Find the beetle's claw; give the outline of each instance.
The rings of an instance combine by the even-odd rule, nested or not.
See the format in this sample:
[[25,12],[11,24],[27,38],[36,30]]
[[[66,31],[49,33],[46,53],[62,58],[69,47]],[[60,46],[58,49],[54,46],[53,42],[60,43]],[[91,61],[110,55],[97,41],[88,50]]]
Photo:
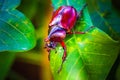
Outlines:
[[66,56],[63,56],[62,59],[62,65],[61,63],[59,70],[58,68],[58,72],[59,74],[62,69],[63,65],[63,64],[66,59]]
[[62,67],[61,65],[57,72],[59,74],[62,68]]
[[62,60],[62,64],[61,64],[59,69],[58,69],[57,73],[60,73],[61,69],[62,71],[63,64],[65,60]]
[[93,28],[94,28],[94,26],[90,26],[85,32],[86,33]]
[[57,50],[55,48],[55,53],[57,53]]

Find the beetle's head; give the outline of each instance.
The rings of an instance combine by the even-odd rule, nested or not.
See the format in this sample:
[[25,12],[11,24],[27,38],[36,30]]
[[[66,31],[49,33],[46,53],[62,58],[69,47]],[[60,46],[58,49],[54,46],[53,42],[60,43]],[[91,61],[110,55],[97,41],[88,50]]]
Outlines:
[[45,42],[45,48],[46,48],[49,53],[51,49],[55,49],[57,43],[55,42],[50,41],[47,37],[45,40],[46,44]]
[[45,40],[46,43],[45,46],[51,48],[53,48],[53,44],[47,37]]
[[49,31],[49,35],[48,36],[45,40],[46,44],[45,45],[45,49],[46,47],[49,52],[51,49],[55,49],[56,45],[58,42],[62,42],[66,36],[66,31],[62,28],[58,26],[52,26],[52,27]]

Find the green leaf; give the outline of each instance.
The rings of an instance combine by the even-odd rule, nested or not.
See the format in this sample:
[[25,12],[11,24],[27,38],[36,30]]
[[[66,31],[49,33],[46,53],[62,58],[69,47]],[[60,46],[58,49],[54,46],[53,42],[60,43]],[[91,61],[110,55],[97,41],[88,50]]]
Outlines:
[[29,19],[24,16],[24,14],[23,14],[19,11],[15,9],[18,5],[19,3],[20,5],[20,0],[0,0],[0,51],[24,51],[29,50],[34,47],[36,42],[35,39],[35,34],[33,26]]
[[118,13],[115,9],[112,3],[112,0],[92,0],[94,1],[87,0],[88,6],[90,13],[91,18],[95,26],[96,26],[104,31],[108,34],[113,38],[117,40],[120,40],[120,27],[118,27],[120,24],[119,20],[120,22],[120,15]]
[[[52,72],[54,79],[55,80],[105,80],[109,72],[117,57],[119,52],[120,46],[119,42],[114,40],[101,30],[95,27],[90,30],[85,34],[79,34],[67,35],[65,42],[67,46],[67,56],[66,60],[63,65],[61,72],[58,74],[57,72],[60,67],[60,66],[62,63],[62,59],[63,51],[62,47],[58,45],[56,48],[57,52],[56,54],[55,51],[56,50],[52,50],[50,54],[50,63]],[[89,27],[93,25],[92,23],[88,12],[87,9],[84,9],[82,16],[82,18],[78,20],[74,29],[76,31],[85,31],[90,28]],[[60,0],[56,2],[56,0],[52,0],[53,5],[56,10],[59,6],[64,5],[71,5],[77,9],[77,8],[81,9],[82,5],[86,4],[84,0],[63,0],[65,1]],[[81,6],[81,7],[76,6],[78,5]],[[69,1],[69,4],[68,3]],[[79,3],[81,4],[78,4]]]
[[114,62],[117,57],[119,50],[118,42],[117,42],[113,40],[107,35],[103,32],[96,28],[94,28],[94,29],[85,34],[81,35],[73,35],[73,37],[72,37],[65,42],[67,46],[67,58],[64,64],[62,70],[59,75],[57,72],[60,66],[62,58],[63,52],[63,51],[62,47],[57,47],[57,51],[56,55],[54,51],[51,52],[51,67],[53,75],[55,80],[88,80],[105,80]]

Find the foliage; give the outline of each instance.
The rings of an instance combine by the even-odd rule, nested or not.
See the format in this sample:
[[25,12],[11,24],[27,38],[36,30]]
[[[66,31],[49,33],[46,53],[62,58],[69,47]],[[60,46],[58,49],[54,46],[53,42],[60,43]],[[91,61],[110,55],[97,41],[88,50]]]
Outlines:
[[[65,42],[67,46],[67,58],[64,64],[63,63],[62,71],[58,74],[57,72],[60,67],[62,59],[63,51],[62,47],[59,44],[56,48],[58,52],[56,54],[54,50],[52,50],[51,55],[50,65],[54,80],[109,80],[118,80],[120,79],[119,75],[120,71],[120,56],[119,58],[120,45],[119,40],[120,42],[120,31],[119,22],[120,16],[118,12],[113,5],[113,0],[58,0],[51,0],[52,1],[52,6],[51,6],[50,0],[21,0],[21,4],[19,0],[0,0],[0,35],[0,52],[1,50],[0,57],[0,74],[0,80],[3,80],[8,72],[15,58],[16,57],[14,52],[22,52],[24,53],[17,53],[17,57],[20,61],[20,59],[25,63],[29,63],[35,65],[39,65],[40,71],[40,80],[50,80],[50,73],[48,69],[49,67],[47,56],[47,51],[43,50],[44,40],[45,36],[47,36],[48,24],[51,18],[52,14],[52,8],[53,5],[54,10],[63,5],[67,5],[75,7],[78,13],[86,2],[89,5],[83,11],[82,17],[78,20],[73,30],[74,31],[81,31],[83,32],[90,28],[89,27],[94,25],[95,27],[91,29],[85,34],[78,35],[80,34],[67,35]],[[21,76],[17,77],[18,75],[16,71],[14,75],[10,72],[8,73],[10,73],[9,77],[13,80],[19,79],[19,77],[24,77],[23,74],[18,74]],[[37,45],[35,46],[35,33],[36,33]],[[31,23],[29,19],[31,19],[32,23],[33,23],[36,30],[34,31],[33,25]],[[4,51],[11,51],[9,52],[2,52]],[[27,72],[31,74],[31,71]],[[34,46],[36,48],[32,49]],[[19,3],[20,5],[18,8]],[[27,69],[26,66],[25,69]]]
[[0,0],[0,53],[1,51],[0,58],[0,72],[4,72],[0,75],[0,80],[3,80],[9,69],[15,57],[15,54],[14,53],[4,52],[3,51],[19,52],[26,51],[32,49],[35,45],[36,42],[34,29],[32,24],[29,19],[24,16],[24,14],[17,10],[16,7],[20,4],[20,0]]
[[[5,0],[0,0],[1,1],[0,18],[0,26],[1,24],[0,31],[1,35],[0,36],[0,51],[22,51],[29,50],[35,46],[35,35],[34,31],[33,26],[31,23],[22,13],[15,9],[18,5],[20,2],[20,0],[14,0],[14,2],[13,4],[13,0],[9,0],[3,1]],[[12,5],[9,5],[10,4]]]
[[117,26],[120,25],[119,20],[120,22],[120,15],[116,9],[115,8],[112,2],[112,0],[91,0],[93,1],[87,0],[88,4],[88,9],[89,7],[90,14],[93,24],[104,31],[110,36],[114,39],[119,40],[120,40],[120,27]]
[[[51,59],[50,61],[52,72],[54,79],[55,80],[105,80],[109,73],[119,53],[120,47],[119,41],[116,41],[109,36],[107,32],[103,29],[103,31],[99,29],[102,29],[100,28],[96,28],[101,25],[101,23],[99,24],[97,24],[100,21],[102,21],[106,23],[107,24],[104,19],[99,18],[95,18],[93,22],[93,24],[91,20],[87,9],[86,8],[83,12],[82,17],[83,18],[79,19],[76,25],[74,30],[77,31],[85,31],[90,28],[89,27],[95,24],[95,26],[97,27],[90,29],[86,34],[80,35],[76,34],[70,35],[69,34],[65,40],[65,42],[67,46],[67,58],[64,64],[63,63],[62,71],[58,74],[57,72],[62,62],[63,49],[59,46],[57,46],[57,53],[55,53],[54,49],[51,53]],[[86,2],[83,0],[63,0],[65,1],[57,0],[52,0],[53,5],[55,9],[63,5],[69,5],[74,7],[79,11]],[[105,26],[103,25],[100,27],[104,28]],[[95,21],[99,21],[96,24]],[[115,38],[118,39],[119,37]],[[101,0],[97,0],[99,1]],[[107,26],[109,25],[105,25]]]

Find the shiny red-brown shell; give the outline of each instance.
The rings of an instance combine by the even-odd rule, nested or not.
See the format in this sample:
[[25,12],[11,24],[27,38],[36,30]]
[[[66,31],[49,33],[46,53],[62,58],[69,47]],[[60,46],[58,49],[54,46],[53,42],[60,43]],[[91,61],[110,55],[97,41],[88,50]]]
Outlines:
[[71,6],[62,6],[60,7],[54,12],[51,20],[49,24],[49,27],[55,26],[56,25],[60,27],[65,29],[66,31],[70,31],[73,27],[74,26],[77,19],[77,11],[75,10],[76,9]]

